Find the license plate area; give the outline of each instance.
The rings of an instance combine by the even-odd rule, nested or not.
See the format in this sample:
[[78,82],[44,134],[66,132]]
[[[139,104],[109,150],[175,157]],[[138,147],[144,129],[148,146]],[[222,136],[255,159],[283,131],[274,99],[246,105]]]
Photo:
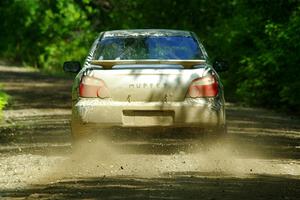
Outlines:
[[174,120],[174,111],[150,110],[123,110],[123,125],[128,126],[165,126],[172,125]]

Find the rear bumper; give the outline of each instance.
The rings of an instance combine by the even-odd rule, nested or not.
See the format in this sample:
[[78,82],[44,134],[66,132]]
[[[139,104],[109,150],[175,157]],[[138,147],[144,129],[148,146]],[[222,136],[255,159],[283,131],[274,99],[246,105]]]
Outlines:
[[84,126],[90,124],[96,125],[98,127],[161,127],[159,126],[168,127],[191,127],[210,128],[224,126],[225,120],[224,102],[221,98],[199,99],[187,99],[182,102],[172,102],[168,103],[156,102],[118,102],[107,99],[82,98],[73,105],[72,118],[72,125],[77,127],[81,124]]

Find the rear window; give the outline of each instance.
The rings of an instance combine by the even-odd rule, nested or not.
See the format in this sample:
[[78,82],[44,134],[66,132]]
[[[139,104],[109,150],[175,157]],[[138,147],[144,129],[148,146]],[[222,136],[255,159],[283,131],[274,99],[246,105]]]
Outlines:
[[197,59],[205,59],[196,40],[192,37],[182,36],[133,36],[131,37],[107,37],[101,40],[98,44],[94,53],[93,58],[95,60],[127,60],[150,59],[178,59],[182,60]]

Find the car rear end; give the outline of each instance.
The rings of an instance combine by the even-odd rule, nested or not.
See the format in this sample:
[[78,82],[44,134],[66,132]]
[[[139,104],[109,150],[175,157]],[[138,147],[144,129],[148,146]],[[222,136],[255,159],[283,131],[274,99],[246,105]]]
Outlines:
[[[86,61],[86,65],[77,76],[73,89],[72,132],[75,137],[80,137],[103,128],[124,127],[138,128],[145,127],[151,127],[174,128],[178,127],[190,129],[193,128],[204,130],[220,130],[224,132],[225,128],[225,118],[223,89],[217,73],[207,62],[204,50],[199,47],[202,57],[195,59],[183,59],[179,56],[185,56],[186,51],[169,59],[152,59],[154,53],[149,56],[149,51],[147,57],[139,56],[140,59],[131,59],[135,56],[131,54],[129,58],[123,59],[122,58],[112,59],[98,58],[104,55],[103,51],[99,53],[96,49],[103,48],[101,41],[105,40],[102,34],[91,51],[92,57]],[[117,36],[109,32],[107,38],[113,37],[117,38],[122,37],[130,37],[134,39],[134,34],[127,36]],[[190,35],[185,37],[193,37],[187,31],[183,34]],[[166,41],[162,40],[157,42],[163,43]],[[173,37],[169,35],[164,37]],[[179,31],[179,35],[183,33]],[[167,58],[171,56],[167,54]]]

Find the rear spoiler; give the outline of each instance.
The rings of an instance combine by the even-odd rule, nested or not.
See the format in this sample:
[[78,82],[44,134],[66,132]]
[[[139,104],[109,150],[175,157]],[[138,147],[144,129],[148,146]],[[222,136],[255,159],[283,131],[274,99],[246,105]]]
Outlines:
[[161,60],[151,59],[148,59],[144,60],[91,60],[90,63],[94,65],[98,65],[101,66],[106,69],[110,69],[114,66],[117,65],[121,65],[140,64],[172,64],[181,65],[185,68],[192,68],[197,65],[205,64],[207,62],[204,60]]

